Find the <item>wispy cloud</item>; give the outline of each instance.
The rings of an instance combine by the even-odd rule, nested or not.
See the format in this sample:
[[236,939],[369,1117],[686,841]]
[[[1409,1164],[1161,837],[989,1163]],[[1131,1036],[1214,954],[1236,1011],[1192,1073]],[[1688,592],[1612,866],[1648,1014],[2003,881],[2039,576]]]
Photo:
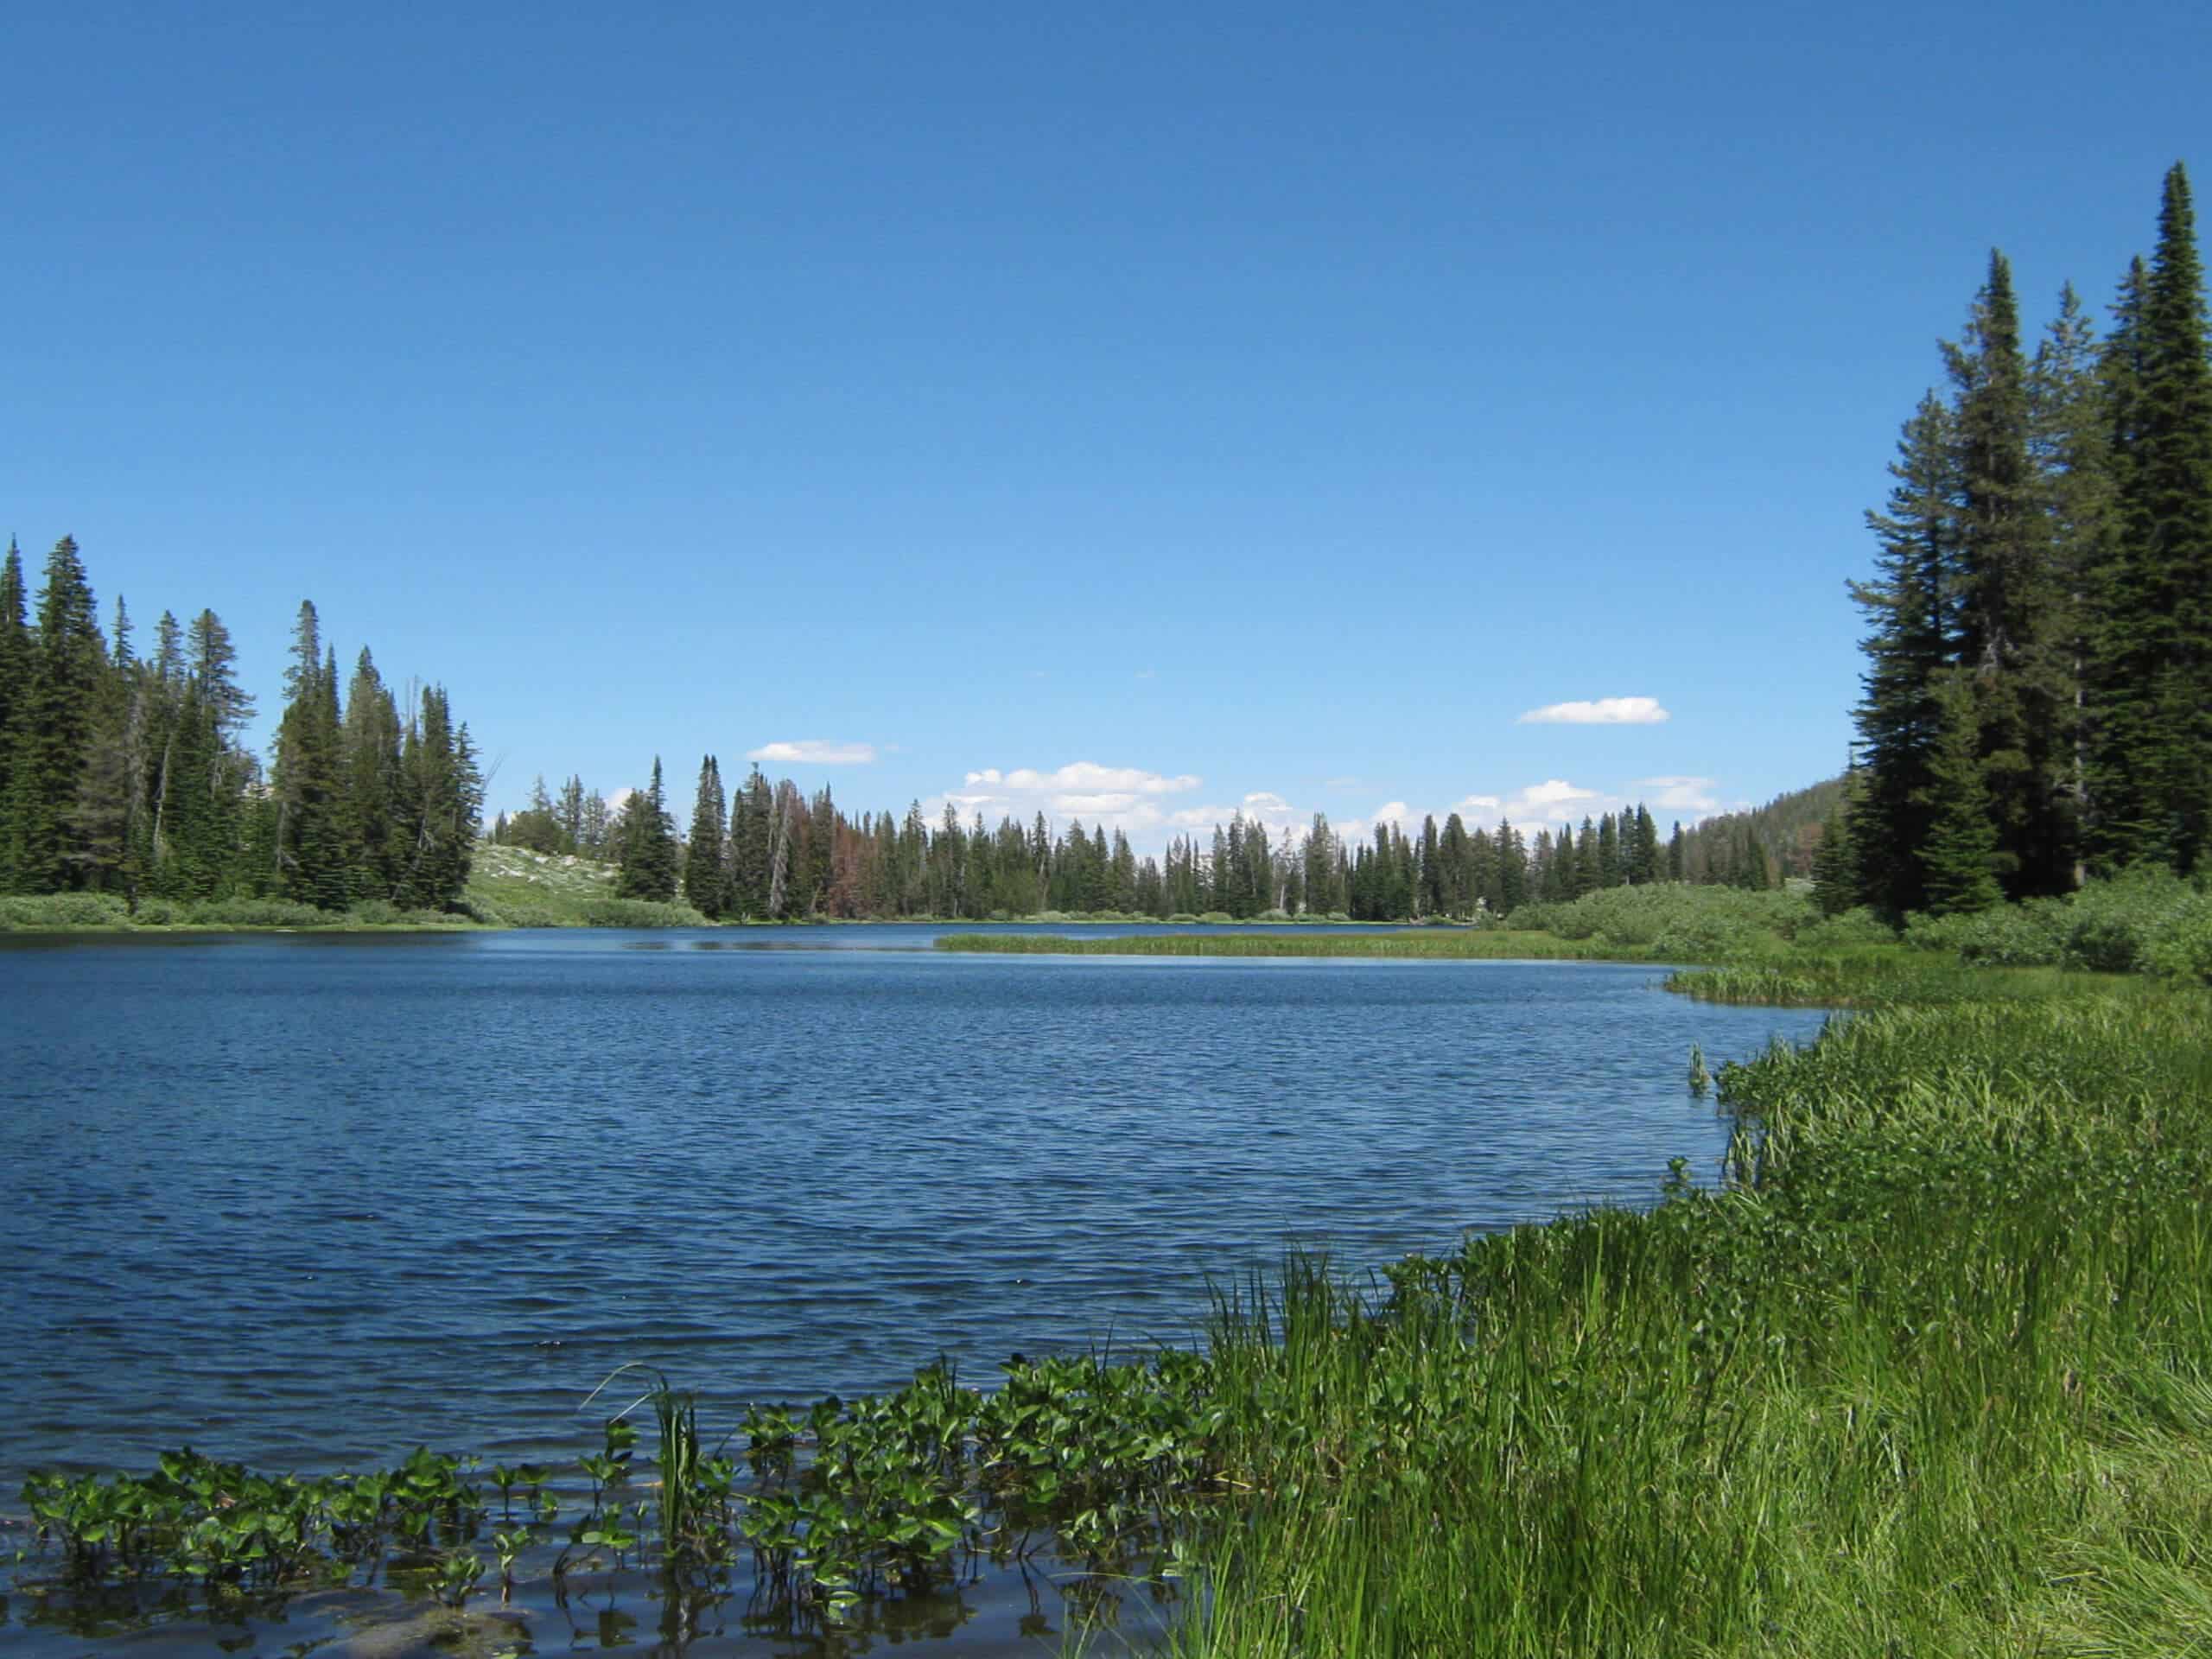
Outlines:
[[1018,768],[1005,772],[991,767],[966,773],[967,786],[990,785],[1023,792],[1055,791],[1085,792],[1113,791],[1154,795],[1183,792],[1197,788],[1203,779],[1193,774],[1166,775],[1135,768],[1103,766],[1088,760],[1068,764],[1049,772],[1030,768]]
[[877,748],[871,743],[816,739],[773,741],[747,752],[748,760],[808,765],[852,765],[872,764],[878,757]]
[[980,813],[989,824],[1007,816],[1023,822],[1041,812],[1058,830],[1077,819],[1089,830],[1124,832],[1140,854],[1158,854],[1176,835],[1205,835],[1240,815],[1248,824],[1262,826],[1279,843],[1285,831],[1301,831],[1313,817],[1313,808],[1298,806],[1279,791],[1251,791],[1232,800],[1178,804],[1175,797],[1190,798],[1204,783],[1199,776],[1080,761],[1054,768],[982,768],[966,772],[963,785],[923,803],[925,813],[933,817],[950,804],[964,817]]
[[1669,713],[1650,696],[1615,696],[1592,700],[1564,702],[1529,710],[1518,716],[1518,723],[1614,724],[1652,724],[1669,720]]
[[1712,793],[1717,780],[1707,777],[1674,776],[1641,779],[1633,785],[1645,804],[1651,808],[1704,813],[1719,810],[1719,798]]

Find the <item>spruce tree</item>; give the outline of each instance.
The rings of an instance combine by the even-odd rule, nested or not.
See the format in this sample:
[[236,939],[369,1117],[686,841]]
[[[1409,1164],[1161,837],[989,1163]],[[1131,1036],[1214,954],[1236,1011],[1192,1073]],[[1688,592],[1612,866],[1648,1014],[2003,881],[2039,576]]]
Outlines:
[[323,650],[317,613],[312,601],[302,601],[296,623],[292,661],[284,676],[287,702],[277,734],[271,785],[276,806],[274,886],[287,898],[330,910],[343,910],[352,899],[349,828],[344,821],[340,773],[340,722],[334,668]]
[[403,883],[404,871],[415,861],[395,815],[402,787],[403,734],[396,703],[382,681],[368,647],[362,647],[346,696],[340,735],[340,775],[346,804],[347,888],[353,898],[393,899]]
[[1936,678],[1950,665],[1959,633],[1952,582],[1957,477],[1950,414],[1931,391],[1907,423],[1890,471],[1894,480],[1885,512],[1867,513],[1867,522],[1880,543],[1876,581],[1849,584],[1851,597],[1866,613],[1870,627],[1860,645],[1868,659],[1861,702],[1853,713],[1859,735],[1864,786],[1853,805],[1848,835],[1858,854],[1862,899],[1891,916],[1925,907],[1923,851],[1933,808],[1931,762],[1944,727]]
[[711,753],[702,758],[684,864],[683,884],[687,902],[711,919],[723,915],[728,901],[728,873],[727,861],[728,813],[717,760]]
[[2107,855],[2162,857],[2186,873],[2204,859],[2212,827],[2212,349],[2188,177],[2177,162],[2165,178],[2158,246],[2140,291],[2131,428],[2121,438],[2126,463],[2120,472],[2119,504],[2125,570],[2102,617],[2111,645],[2145,677],[2131,729],[2112,734],[2127,752],[2113,757],[2106,772],[2123,767],[2135,773],[2144,793],[2131,824],[2113,825]]
[[2058,874],[2057,887],[2079,886],[2087,819],[2087,706],[2091,660],[2089,585],[2112,556],[2117,529],[2109,416],[2094,328],[2070,283],[2062,289],[2059,312],[2037,351],[2030,375],[2031,448],[2044,522],[2050,613],[2033,672],[2057,690],[2053,748],[2056,822],[2073,862]]
[[655,756],[649,789],[632,792],[626,804],[620,833],[620,865],[615,888],[618,896],[666,903],[677,899],[678,871],[674,825],[666,810],[661,761]]
[[423,689],[418,710],[405,731],[391,811],[397,848],[391,899],[404,909],[454,909],[461,905],[471,866],[482,799],[482,779],[467,726],[454,722],[445,688],[435,685]]
[[28,691],[32,671],[34,645],[25,615],[26,595],[20,553],[12,537],[3,562],[0,562],[0,892],[10,886],[11,848],[16,839],[15,801],[11,785],[16,736],[16,718]]
[[2058,618],[2039,480],[2031,464],[2030,384],[2008,262],[1993,250],[1986,283],[1977,296],[1964,342],[1944,348],[1956,393],[1954,428],[1957,502],[1953,549],[1958,658],[1974,675],[1977,754],[1998,836],[1997,869],[2012,897],[2056,892],[2072,885],[2072,816],[2064,785],[2070,769],[2070,691],[2048,645]]
[[1851,908],[1857,901],[1857,863],[1850,844],[1846,810],[1840,804],[1827,817],[1814,854],[1811,878],[1813,900],[1824,915],[1834,916]]
[[29,677],[16,716],[5,859],[10,882],[21,891],[49,893],[75,884],[79,875],[71,822],[107,666],[91,591],[74,539],[64,536],[49,556],[38,608],[38,625]]
[[1930,793],[1933,810],[1923,850],[1926,910],[1937,915],[1986,909],[2005,897],[1995,874],[2000,846],[1978,751],[1979,717],[1971,680],[1962,670],[1939,675],[1935,690],[1942,718],[1938,741],[1930,758]]
[[1634,818],[1634,848],[1630,879],[1637,885],[1649,884],[1660,879],[1662,861],[1655,820],[1643,804],[1639,802]]

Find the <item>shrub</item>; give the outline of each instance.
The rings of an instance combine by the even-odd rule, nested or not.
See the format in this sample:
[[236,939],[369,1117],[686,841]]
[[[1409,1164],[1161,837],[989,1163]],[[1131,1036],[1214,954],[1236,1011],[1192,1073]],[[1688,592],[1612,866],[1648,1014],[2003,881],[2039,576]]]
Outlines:
[[583,925],[593,927],[639,928],[702,927],[709,925],[703,914],[686,905],[609,897],[588,901],[583,907]]
[[1669,955],[1735,953],[1785,938],[1819,921],[1819,912],[1805,894],[1784,892],[1751,892],[1719,887],[1659,883],[1600,889],[1569,903],[1538,902],[1518,906],[1505,919],[1510,929],[1548,931],[1564,938],[1583,941],[1598,936],[1622,947],[1651,947]]
[[1965,963],[1990,966],[2054,966],[2061,958],[2062,929],[2057,918],[2048,907],[1999,906],[1982,912],[1935,917],[1916,913],[1908,918],[1904,935],[1906,944],[1921,950],[1954,952]]
[[1896,943],[1897,934],[1872,910],[1861,906],[1798,928],[1794,934],[1794,942],[1802,948],[1818,950],[1843,950]]
[[2152,941],[2145,952],[2145,967],[2152,973],[2187,982],[2212,984],[2212,904],[2201,903]]
[[29,929],[127,927],[131,922],[123,899],[109,893],[74,893],[0,898],[0,929]]
[[341,919],[336,913],[320,910],[315,906],[273,898],[236,897],[198,901],[186,907],[181,919],[193,925],[211,926],[319,928],[331,926]]
[[1661,957],[1693,961],[1726,960],[1757,954],[1767,942],[1759,929],[1742,917],[1716,912],[1702,915],[1685,915],[1669,924],[1651,942],[1651,949]]
[[2133,972],[2146,969],[2154,945],[2165,936],[2187,931],[2194,915],[2212,914],[2205,895],[2183,879],[2163,868],[2145,868],[2130,871],[2111,880],[2092,883],[2062,904],[2067,905],[2069,921],[2063,938],[2066,965],[2107,972]]

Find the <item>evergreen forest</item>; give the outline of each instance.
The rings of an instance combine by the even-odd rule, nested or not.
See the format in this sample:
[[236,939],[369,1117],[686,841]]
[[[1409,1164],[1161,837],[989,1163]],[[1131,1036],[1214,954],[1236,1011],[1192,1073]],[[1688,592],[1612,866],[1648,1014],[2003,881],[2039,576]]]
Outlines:
[[[1072,820],[1058,830],[1046,818],[964,821],[950,807],[933,823],[915,802],[903,816],[869,812],[848,817],[826,786],[808,797],[787,779],[772,785],[757,766],[733,791],[725,790],[715,756],[702,760],[687,833],[679,831],[657,759],[647,787],[632,792],[616,813],[574,776],[555,798],[538,780],[530,806],[493,824],[495,842],[619,862],[620,897],[687,904],[711,919],[1021,917],[1043,912],[1087,912],[1157,918],[1333,916],[1352,920],[1447,919],[1501,914],[1529,900],[1567,901],[1600,887],[1686,879],[1688,838],[1679,824],[1663,842],[1650,811],[1641,806],[1526,836],[1510,823],[1470,829],[1455,812],[1440,826],[1431,814],[1414,834],[1386,821],[1368,839],[1347,840],[1318,813],[1304,833],[1274,832],[1237,813],[1206,837],[1177,836],[1161,857],[1137,855],[1123,832]],[[1771,865],[1746,844],[1741,865],[1713,863],[1709,878],[1751,887],[1770,885]]]
[[279,723],[266,768],[242,741],[256,702],[239,685],[231,632],[212,610],[186,624],[165,611],[144,651],[120,598],[104,632],[78,545],[66,535],[53,549],[30,615],[22,557],[12,540],[0,572],[0,891],[25,894],[116,893],[136,912],[149,899],[246,918],[238,902],[272,899],[332,912],[371,906],[397,912],[448,910],[461,901],[480,820],[483,787],[467,727],[455,721],[442,687],[425,685],[402,707],[364,648],[341,697],[339,667],[311,601],[300,606]]

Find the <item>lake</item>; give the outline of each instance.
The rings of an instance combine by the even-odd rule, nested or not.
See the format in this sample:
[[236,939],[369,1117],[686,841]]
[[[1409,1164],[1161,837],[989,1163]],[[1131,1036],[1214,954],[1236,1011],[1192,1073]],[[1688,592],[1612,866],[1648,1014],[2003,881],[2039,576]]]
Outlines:
[[700,1395],[702,1427],[718,1435],[746,1402],[888,1389],[941,1354],[980,1382],[1009,1353],[1192,1343],[1217,1282],[1306,1247],[1356,1269],[1588,1200],[1648,1202],[1675,1154],[1711,1173],[1726,1128],[1683,1084],[1693,1042],[1718,1061],[1818,1030],[1819,1013],[1715,1007],[1665,995],[1649,965],[957,956],[925,949],[938,930],[901,925],[745,932],[197,937],[0,942],[0,1511],[32,1465],[144,1468],[170,1446],[301,1471],[389,1464],[417,1443],[500,1456],[575,1457],[597,1433],[582,1397],[619,1363],[646,1359]]

